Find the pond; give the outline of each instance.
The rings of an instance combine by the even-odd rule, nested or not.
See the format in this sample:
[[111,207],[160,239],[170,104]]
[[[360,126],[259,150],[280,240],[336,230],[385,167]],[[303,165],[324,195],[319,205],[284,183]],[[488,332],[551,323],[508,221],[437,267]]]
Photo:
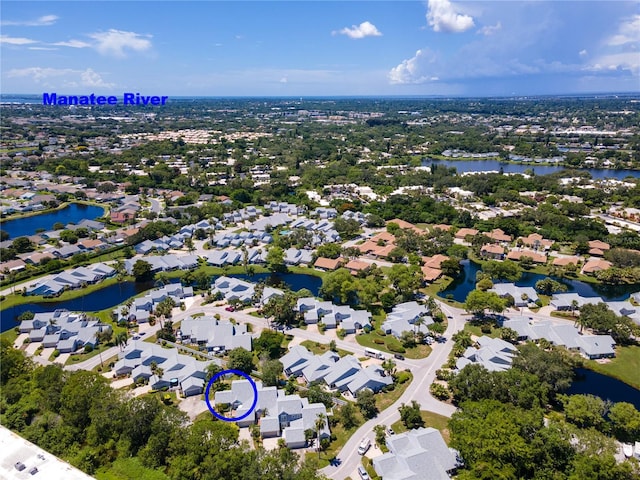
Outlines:
[[[432,164],[449,168],[456,168],[458,173],[473,171],[499,171],[501,170],[505,173],[523,173],[528,170],[533,170],[536,175],[545,175],[555,173],[567,169],[567,167],[550,165],[534,164],[526,164],[504,163],[497,160],[439,160],[425,159],[421,162],[423,166],[429,166]],[[640,175],[640,171],[634,170],[621,170],[605,169],[583,168],[577,170],[589,172],[594,179],[613,178],[618,180],[622,180],[629,176],[638,178]]]
[[8,233],[10,238],[14,239],[18,237],[34,235],[41,230],[45,231],[52,230],[55,223],[61,223],[65,225],[69,223],[77,224],[84,219],[92,220],[104,215],[104,209],[101,207],[76,203],[72,203],[65,208],[46,213],[10,220],[0,224],[0,229]]
[[[138,283],[130,281],[110,285],[76,299],[61,301],[26,303],[0,311],[0,333],[19,325],[15,319],[24,312],[29,311],[36,313],[49,312],[58,309],[66,309],[72,311],[97,311],[112,308],[125,302],[130,298],[158,286],[153,282],[144,282]],[[233,274],[228,276],[256,283],[264,280],[268,285],[277,287],[286,284],[294,291],[305,288],[311,291],[312,295],[317,295],[322,284],[321,278],[312,275],[287,273],[280,274],[261,273],[252,275],[242,274]],[[176,282],[179,280],[174,278],[171,282]],[[217,277],[213,276],[212,281]]]
[[640,411],[640,391],[630,386],[619,380],[587,369],[579,368],[574,372],[578,375],[566,393],[571,394],[589,394],[598,396],[604,400],[609,400],[613,402],[627,402],[632,404]]
[[[567,286],[567,292],[572,292],[577,293],[584,297],[593,297],[598,296],[607,301],[617,301],[626,300],[630,294],[640,290],[640,286],[636,285],[607,285],[586,283],[582,281],[564,278],[560,279],[551,277]],[[454,281],[444,290],[437,295],[443,298],[450,298],[459,302],[464,302],[469,292],[475,289],[476,280],[476,273],[481,270],[481,265],[469,260],[462,260],[462,271]],[[519,280],[515,282],[517,286],[526,287],[535,287],[535,283],[547,277],[543,275],[528,272],[524,272]]]

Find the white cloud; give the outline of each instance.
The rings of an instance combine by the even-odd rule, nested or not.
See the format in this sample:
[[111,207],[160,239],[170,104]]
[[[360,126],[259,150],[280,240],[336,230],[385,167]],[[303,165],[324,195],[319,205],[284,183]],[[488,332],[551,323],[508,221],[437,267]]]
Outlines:
[[428,49],[419,49],[413,57],[405,60],[395,67],[388,73],[388,77],[391,84],[412,84],[423,83],[430,80],[434,81],[439,79],[437,76],[429,75],[424,71],[426,65],[431,64],[435,62],[435,55]]
[[579,54],[580,57],[586,57],[588,55],[588,51],[585,49],[584,49],[580,51]]
[[30,77],[34,82],[38,83],[46,79],[53,77],[57,77],[72,74],[77,71],[70,69],[42,68],[44,67],[28,67],[30,68],[13,69],[8,72],[8,77]]
[[86,48],[91,47],[91,44],[78,40],[72,39],[72,40],[53,43],[52,45],[58,46],[62,46],[74,48]]
[[0,44],[19,45],[26,45],[30,44],[39,43],[35,40],[22,37],[11,37],[7,35],[0,35]]
[[496,25],[490,26],[485,26],[478,30],[477,33],[482,35],[489,36],[494,34],[500,30],[502,29],[502,27],[501,22],[498,21]]
[[[28,67],[30,68],[13,69],[8,72],[8,77],[16,78],[21,77],[28,78],[37,84],[44,84],[51,87],[62,86],[70,87],[77,86],[96,88],[113,88],[115,84],[105,82],[99,74],[90,68],[83,70],[47,68],[39,67]],[[59,85],[53,85],[50,80],[59,78]]]
[[640,55],[636,52],[621,52],[623,53],[618,53],[603,55],[594,60],[593,64],[587,68],[588,70],[599,71],[607,70],[610,71],[629,71],[636,76],[640,75]]
[[60,18],[55,15],[44,15],[34,20],[28,21],[4,21],[0,24],[3,26],[47,26],[52,25]]
[[616,34],[609,38],[607,44],[610,46],[620,46],[640,42],[640,14],[636,14],[621,23]]
[[44,51],[53,51],[58,50],[57,48],[49,47],[28,47],[29,50]]
[[285,76],[280,79],[280,83],[286,84],[287,82],[288,84],[288,78]]
[[350,28],[346,27],[338,31],[333,31],[332,33],[333,35],[342,34],[347,36],[353,39],[360,39],[371,36],[382,36],[382,34],[377,28],[377,27],[368,21],[364,21],[359,25],[354,25]]
[[468,30],[474,26],[474,20],[471,16],[461,13],[458,7],[453,4],[448,0],[429,0],[428,5],[427,20],[429,24],[435,32],[444,32],[459,33]]
[[125,58],[127,50],[132,50],[136,52],[143,52],[149,50],[152,46],[149,35],[143,35],[133,32],[111,29],[106,32],[99,32],[88,35],[96,41],[95,47],[100,54],[108,56],[112,56],[120,58]]
[[81,82],[82,86],[95,87],[110,88],[115,85],[112,83],[106,83],[99,74],[94,71],[90,68],[88,68],[80,74]]

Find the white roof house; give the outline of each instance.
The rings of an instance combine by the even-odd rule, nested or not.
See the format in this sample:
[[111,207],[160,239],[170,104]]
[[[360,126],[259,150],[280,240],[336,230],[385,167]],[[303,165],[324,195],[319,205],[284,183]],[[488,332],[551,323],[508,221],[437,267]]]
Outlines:
[[[320,438],[330,436],[326,407],[320,403],[309,404],[308,400],[297,395],[286,395],[284,391],[278,390],[274,387],[264,387],[259,380],[256,384],[257,390],[257,401],[255,410],[244,419],[238,422],[239,427],[250,425],[260,419],[260,429],[262,437],[278,436],[282,435],[288,448],[298,448],[306,446],[305,430],[316,428],[315,424],[319,415],[325,416],[324,425],[320,430]],[[255,399],[255,394],[248,380],[237,380],[232,382],[230,390],[219,391],[215,393],[214,405],[227,404],[231,405],[234,417],[240,417],[248,412]]]
[[469,347],[460,358],[456,361],[456,367],[458,371],[463,369],[467,365],[471,363],[477,363],[481,365],[489,371],[503,371],[510,368],[514,356],[517,350],[513,345],[501,339],[483,336],[477,339],[478,348]]
[[235,325],[228,321],[224,320],[218,320],[213,317],[204,316],[195,318],[189,317],[182,321],[178,333],[183,343],[192,343],[206,346],[209,350],[226,351],[241,347],[248,351],[252,351],[251,334],[248,332],[245,324],[239,324]]
[[525,307],[530,303],[535,303],[539,298],[536,290],[532,287],[523,287],[517,286],[513,283],[496,283],[489,291],[495,292],[498,296],[502,297],[511,296],[514,300],[514,305],[517,307]]
[[[427,307],[416,302],[407,302],[396,305],[388,315],[382,325],[382,330],[399,338],[404,331],[412,331],[416,330],[425,333],[429,333],[428,325],[434,323],[433,318],[429,316],[429,312]],[[415,324],[418,319],[422,319],[422,323],[416,327]]]
[[[116,375],[125,375],[130,373],[135,380],[139,378],[147,378],[153,389],[158,389],[170,386],[173,381],[177,382],[185,396],[201,394],[205,386],[206,368],[212,363],[221,363],[216,359],[205,361],[200,361],[191,356],[179,354],[176,349],[167,349],[155,344],[141,341],[131,341],[123,351],[118,354],[119,360],[115,363],[113,370]],[[151,371],[151,365],[154,361],[163,372],[161,376],[154,375]]]
[[563,346],[569,349],[579,350],[581,354],[587,358],[594,358],[613,357],[615,354],[614,348],[615,342],[610,335],[584,335],[573,325],[566,323],[560,324],[548,321],[535,322],[524,319],[512,319],[504,322],[502,326],[512,329],[516,331],[520,340],[531,340],[535,341],[543,338],[555,345]]
[[387,437],[386,442],[389,452],[374,458],[373,465],[377,474],[385,480],[448,480],[451,474],[457,467],[456,455],[447,446],[439,431],[430,427],[416,429],[400,434]]

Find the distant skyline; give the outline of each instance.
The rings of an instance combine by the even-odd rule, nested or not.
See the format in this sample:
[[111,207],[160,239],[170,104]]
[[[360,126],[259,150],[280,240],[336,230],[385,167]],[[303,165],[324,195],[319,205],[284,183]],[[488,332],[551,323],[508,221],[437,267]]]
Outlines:
[[387,96],[439,95],[452,96],[502,96],[640,92],[640,1],[608,1],[425,1],[294,1],[98,2],[20,1],[4,0],[0,5],[0,74],[2,93],[117,94],[134,91],[147,95],[194,96]]

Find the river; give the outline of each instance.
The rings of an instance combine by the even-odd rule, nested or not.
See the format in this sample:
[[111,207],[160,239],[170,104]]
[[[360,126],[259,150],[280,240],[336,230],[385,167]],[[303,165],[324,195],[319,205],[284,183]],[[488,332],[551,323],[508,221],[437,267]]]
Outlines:
[[[498,160],[439,160],[425,159],[421,162],[423,166],[430,166],[431,164],[456,169],[458,173],[476,171],[482,172],[489,171],[494,171],[498,172],[502,169],[503,173],[524,173],[528,170],[533,170],[536,175],[545,175],[555,173],[567,169],[569,167],[540,164],[536,164],[524,163],[520,164],[514,163],[503,163]],[[622,180],[628,177],[640,178],[640,171],[634,170],[597,169],[593,168],[581,168],[576,170],[588,172],[595,179],[614,178],[612,179]]]
[[[619,301],[626,300],[630,294],[640,290],[640,285],[607,285],[586,283],[582,281],[564,278],[560,279],[551,277],[567,286],[567,292],[574,292],[584,297],[601,297],[607,301]],[[446,289],[438,293],[438,296],[445,298],[450,298],[459,302],[463,303],[470,291],[475,289],[477,272],[481,270],[481,265],[469,260],[463,260],[461,272]],[[537,281],[548,278],[544,275],[524,271],[520,279],[515,284],[522,287],[534,287]]]
[[[92,292],[86,295],[72,300],[26,303],[5,309],[0,312],[0,331],[3,332],[17,326],[16,318],[24,312],[29,311],[36,313],[49,312],[58,309],[66,309],[72,311],[99,311],[115,307],[125,302],[130,298],[140,294],[156,286],[155,282],[138,282],[128,281],[110,285],[106,287]],[[312,275],[288,273],[280,274],[261,273],[252,275],[242,274],[233,274],[228,276],[256,283],[264,281],[271,286],[278,286],[287,285],[291,290],[296,291],[304,288],[310,290],[312,295],[318,295],[322,282],[321,278]],[[212,281],[217,277],[213,276]]]
[[52,230],[55,223],[61,223],[65,225],[72,223],[76,224],[85,219],[92,220],[104,215],[104,209],[101,207],[76,203],[72,203],[62,209],[36,215],[4,221],[0,225],[0,229],[8,233],[10,238],[14,239],[18,237],[33,235],[39,231],[45,231]]

